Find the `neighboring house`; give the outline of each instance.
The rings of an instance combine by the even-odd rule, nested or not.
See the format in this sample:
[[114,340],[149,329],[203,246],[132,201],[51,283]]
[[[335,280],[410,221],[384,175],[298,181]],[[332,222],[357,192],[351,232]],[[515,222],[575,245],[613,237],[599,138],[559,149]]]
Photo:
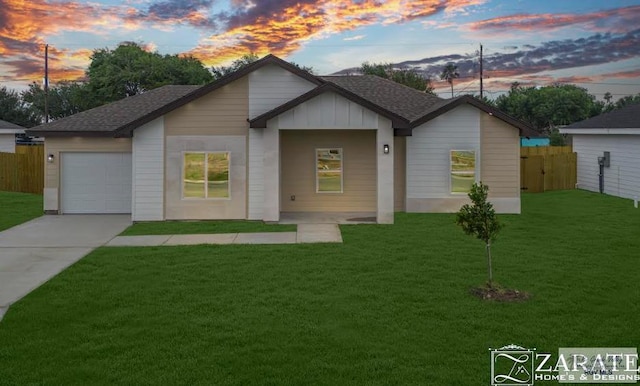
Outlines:
[[[601,183],[603,193],[631,199],[640,196],[640,104],[634,104],[579,122],[560,128],[560,133],[569,134],[573,137],[573,149],[577,154],[577,180],[579,188],[599,192]],[[600,173],[600,162],[603,162],[602,173]],[[608,152],[608,159],[604,154]]]
[[206,86],[165,86],[29,130],[30,135],[46,136],[45,151],[51,160],[45,167],[44,205],[46,213],[131,213],[134,221],[201,219],[248,219],[278,221],[283,212],[355,212],[374,215],[379,223],[393,223],[394,211],[421,212],[454,212],[468,200],[466,193],[473,182],[481,180],[490,186],[491,199],[499,213],[520,213],[520,165],[519,136],[529,133],[526,125],[469,96],[446,100],[373,76],[320,77],[311,75],[271,54]]
[[0,120],[0,152],[15,153],[16,134],[25,134],[25,129],[18,125],[2,120]]

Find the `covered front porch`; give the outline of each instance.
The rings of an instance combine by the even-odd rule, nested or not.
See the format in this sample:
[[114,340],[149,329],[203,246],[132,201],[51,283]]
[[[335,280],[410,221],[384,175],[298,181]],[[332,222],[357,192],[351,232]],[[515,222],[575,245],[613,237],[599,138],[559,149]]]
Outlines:
[[[328,89],[323,93],[307,95],[250,121],[249,138],[249,218],[275,222],[281,221],[281,213],[286,221],[298,221],[301,216],[308,220],[348,223],[350,219],[374,219],[378,223],[394,223],[394,130],[391,120],[332,90]],[[306,213],[299,216],[293,213]]]

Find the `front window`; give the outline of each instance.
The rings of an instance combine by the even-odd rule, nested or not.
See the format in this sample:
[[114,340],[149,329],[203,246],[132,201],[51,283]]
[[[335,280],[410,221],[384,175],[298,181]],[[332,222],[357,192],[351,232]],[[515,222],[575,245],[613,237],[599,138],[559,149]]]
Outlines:
[[230,156],[229,152],[213,152],[209,153],[184,153],[183,198],[229,198],[230,194],[229,177]]
[[450,179],[451,193],[468,193],[476,179],[476,152],[472,150],[452,150],[450,153]]
[[338,148],[333,148],[329,149],[316,149],[316,193],[343,193],[343,158],[342,149]]

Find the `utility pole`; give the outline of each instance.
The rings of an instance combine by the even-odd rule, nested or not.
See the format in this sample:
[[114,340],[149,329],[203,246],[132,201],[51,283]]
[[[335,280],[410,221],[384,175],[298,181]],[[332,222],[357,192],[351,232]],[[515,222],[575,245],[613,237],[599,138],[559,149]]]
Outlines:
[[48,93],[49,89],[48,66],[48,44],[46,44],[45,47],[45,56],[44,79],[44,107],[45,123],[49,123],[49,118]]
[[483,99],[484,94],[483,93],[483,46],[484,45],[480,44],[480,54],[479,59],[480,61],[479,65],[480,77],[480,99]]

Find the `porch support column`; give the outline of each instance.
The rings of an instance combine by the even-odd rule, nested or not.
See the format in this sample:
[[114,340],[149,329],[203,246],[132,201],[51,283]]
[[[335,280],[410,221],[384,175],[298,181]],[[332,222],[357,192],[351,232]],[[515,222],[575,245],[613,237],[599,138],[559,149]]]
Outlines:
[[263,221],[275,222],[279,221],[280,213],[280,151],[279,128],[267,127],[263,133],[264,159],[264,194]]
[[[381,224],[393,224],[394,220],[394,147],[393,128],[379,127],[376,132],[377,176],[377,222]],[[389,154],[384,154],[385,144],[389,146]]]

